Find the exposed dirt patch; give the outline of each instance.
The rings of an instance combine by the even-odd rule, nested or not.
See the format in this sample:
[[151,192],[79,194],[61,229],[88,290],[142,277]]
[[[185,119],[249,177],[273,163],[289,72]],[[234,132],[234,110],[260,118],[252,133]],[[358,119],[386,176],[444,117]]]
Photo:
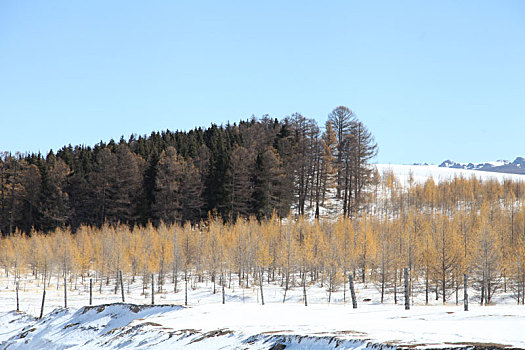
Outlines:
[[98,314],[99,313],[103,312],[107,307],[111,306],[120,305],[124,308],[128,308],[132,313],[138,313],[143,310],[153,308],[176,307],[182,308],[183,306],[172,304],[150,305],[140,305],[128,303],[114,303],[112,304],[105,304],[94,306],[85,306],[82,311],[82,315],[91,310],[95,310]]
[[[344,331],[340,331],[320,332],[314,332],[310,334],[315,335],[333,336],[335,335],[338,336],[346,336],[350,335],[362,337],[367,335],[367,333],[363,332],[349,330],[345,330]],[[359,340],[364,340],[360,338]],[[288,331],[291,332],[293,331]],[[260,333],[263,334],[265,333]]]
[[284,350],[286,347],[286,345],[281,343],[277,343],[273,345],[269,350]]
[[145,326],[161,327],[162,327],[162,325],[154,322],[145,322],[141,324]]
[[369,335],[365,332],[356,331],[350,330],[346,330],[344,331],[339,331],[335,332],[338,334],[345,335],[351,335],[364,336]]
[[79,325],[78,321],[77,323],[73,323],[65,325],[63,328],[63,329],[67,329],[71,327],[73,327]]
[[518,348],[514,348],[509,345],[493,343],[466,342],[461,342],[445,343],[445,348],[439,344],[431,344],[427,343],[415,344],[404,344],[400,342],[396,341],[390,341],[382,344],[395,347],[400,350],[405,349],[414,349],[423,348],[427,350],[459,349],[480,350],[521,350]]
[[459,346],[473,348],[471,349],[478,350],[485,349],[489,350],[494,349],[492,350],[503,349],[515,349],[517,348],[513,348],[509,345],[494,343],[488,343],[468,342],[458,342],[454,343],[447,343],[447,345],[455,345]]
[[19,336],[20,339],[24,338],[31,332],[35,331],[36,329],[37,328],[32,328],[28,330],[22,332]]
[[271,331],[261,332],[260,334],[268,335],[268,334],[272,335],[270,334],[288,333],[293,331],[291,330],[278,330],[276,331]]
[[233,331],[225,329],[220,329],[212,331],[202,334],[202,336],[192,341],[190,344],[198,342],[203,340],[209,338],[233,334]]
[[169,332],[168,336],[168,340],[169,339],[175,336],[181,338],[181,339],[189,337],[193,335],[201,333],[201,330],[191,329],[181,329],[183,330],[178,330]]

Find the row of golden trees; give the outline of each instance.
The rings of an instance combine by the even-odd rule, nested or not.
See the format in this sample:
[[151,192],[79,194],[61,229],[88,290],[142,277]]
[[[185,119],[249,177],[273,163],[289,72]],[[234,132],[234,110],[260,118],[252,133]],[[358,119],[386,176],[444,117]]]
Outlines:
[[267,220],[239,219],[232,224],[211,218],[200,225],[151,225],[130,227],[125,225],[105,225],[99,228],[82,225],[74,234],[67,229],[58,229],[52,233],[13,234],[0,240],[0,265],[13,276],[18,277],[30,274],[48,284],[55,278],[60,282],[65,276],[71,279],[94,277],[101,289],[104,283],[113,283],[121,270],[130,282],[140,279],[146,289],[152,273],[157,276],[159,291],[167,292],[165,282],[172,281],[175,291],[181,289],[181,282],[208,280],[231,288],[233,284],[245,287],[260,283],[258,268],[262,268],[265,283],[278,283],[286,291],[292,287],[317,285],[327,289],[330,298],[331,292],[343,288],[349,274],[367,286],[378,288],[382,303],[387,298],[397,303],[403,285],[402,272],[406,266],[410,272],[411,296],[419,296],[428,303],[432,298],[444,302],[458,302],[464,274],[468,274],[470,283],[481,303],[490,303],[499,292],[509,294],[520,303],[524,303],[525,271],[525,207],[522,202],[524,190],[523,183],[488,181],[458,178],[436,184],[431,179],[423,184],[401,184],[392,173],[384,173],[374,190],[369,191],[366,210],[354,218],[340,217],[336,220],[309,220],[302,217],[282,219],[275,215]]

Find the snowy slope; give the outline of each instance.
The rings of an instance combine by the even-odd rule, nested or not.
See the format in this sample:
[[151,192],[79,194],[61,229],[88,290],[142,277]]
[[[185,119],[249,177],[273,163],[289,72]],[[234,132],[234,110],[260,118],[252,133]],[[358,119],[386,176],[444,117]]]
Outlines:
[[521,174],[509,174],[497,172],[463,169],[440,167],[437,165],[409,165],[387,164],[375,164],[376,167],[381,174],[387,171],[392,171],[402,183],[407,183],[411,173],[416,183],[424,183],[428,178],[432,177],[436,182],[448,180],[461,176],[465,178],[475,177],[482,180],[486,180],[495,179],[499,181],[502,181],[506,179],[511,179],[514,181],[525,181],[525,175]]
[[[436,165],[411,165],[389,164],[375,164],[371,165],[377,169],[381,175],[392,171],[402,185],[407,185],[411,175],[414,183],[422,184],[432,177],[435,182],[451,180],[457,177],[470,178],[474,176],[480,180],[496,180],[502,182],[506,180],[521,181],[525,181],[525,174],[513,174],[476,170],[452,168],[443,167]],[[325,201],[324,205],[320,207],[320,217],[323,219],[332,219],[342,214],[342,201],[335,199],[335,191],[327,193],[330,200]],[[315,206],[308,206],[308,202],[305,212],[306,217],[313,219],[315,214]],[[296,207],[291,208],[296,212]]]
[[228,305],[218,304],[185,308],[174,306],[139,306],[131,304],[118,304],[72,309],[57,309],[40,320],[27,321],[27,316],[11,312],[0,316],[0,323],[10,322],[10,332],[2,334],[0,347],[12,349],[34,349],[85,348],[118,349],[144,347],[155,349],[178,348],[215,348],[232,349],[236,348],[267,349],[279,343],[292,348],[312,348],[371,348],[373,344],[407,347],[458,347],[468,345],[491,344],[502,349],[507,346],[525,348],[525,339],[522,334],[525,324],[525,315],[522,308],[507,306],[493,307],[488,314],[486,308],[476,307],[467,313],[456,307],[418,306],[409,311],[404,311],[401,305],[365,305],[355,310],[348,306],[340,305],[316,305],[309,307],[297,304],[284,304],[276,303],[265,305],[236,303]]

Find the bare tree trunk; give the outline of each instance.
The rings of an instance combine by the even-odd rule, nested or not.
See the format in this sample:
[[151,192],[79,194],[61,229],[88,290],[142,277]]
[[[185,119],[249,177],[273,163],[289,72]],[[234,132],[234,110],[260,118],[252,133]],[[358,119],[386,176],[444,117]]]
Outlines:
[[174,282],[174,293],[177,293],[178,277],[178,273],[177,268],[175,268],[174,273],[174,278],[173,276]]
[[188,300],[188,280],[187,271],[185,271],[185,306],[189,305],[187,304]]
[[394,303],[397,304],[397,268],[395,268],[394,271],[394,291],[393,289],[394,295]]
[[329,281],[329,285],[328,289],[329,289],[328,299],[328,303],[331,303],[331,297],[333,285],[332,283],[333,283],[332,269],[330,269]]
[[[443,256],[442,271],[442,299],[444,305],[446,302],[446,277],[445,262],[445,260]],[[444,252],[444,247],[443,250]]]
[[525,305],[525,271],[522,275],[521,280],[521,305]]
[[346,301],[346,282],[345,284],[346,276],[346,272],[344,272],[343,275],[343,302],[345,305]]
[[482,274],[482,278],[481,295],[480,304],[483,305],[485,296],[485,274],[484,270]]
[[64,274],[64,308],[67,308],[67,281],[66,274]]
[[385,302],[384,301],[385,282],[385,276],[384,269],[381,274],[381,303]]
[[263,306],[264,304],[263,286],[263,276],[261,266],[258,267],[259,271],[259,280],[260,284],[261,298],[261,302]]
[[467,274],[464,274],[464,311],[468,311],[468,283],[467,285],[468,279]]
[[352,304],[353,308],[356,309],[357,307],[357,302],[355,293],[353,277],[352,274],[349,274],[349,285],[351,294]]
[[521,292],[520,269],[519,256],[517,259],[517,304],[520,305]]
[[120,269],[119,274],[120,280],[120,284],[122,300],[123,304],[125,301],[125,297],[124,293],[123,282],[122,272]]
[[93,285],[93,281],[90,277],[90,285],[89,300],[89,305],[92,305],[92,295]]
[[304,302],[305,306],[309,305],[307,303],[306,284],[306,272],[304,272],[303,275],[303,294]]
[[405,306],[405,310],[409,310],[410,309],[409,290],[409,277],[408,268],[404,268],[404,288]]
[[16,311],[19,312],[19,283],[17,280],[16,285]]
[[285,303],[287,292],[287,291],[289,287],[289,270],[287,270],[285,286],[285,289],[283,299],[283,303]]
[[429,284],[428,267],[426,268],[425,279],[425,304],[428,305],[429,299]]
[[151,304],[153,305],[155,304],[154,297],[155,292],[154,291],[154,274],[152,274],[151,277]]
[[221,275],[222,294],[222,304],[225,304],[225,289],[224,285],[225,283],[224,279],[224,275],[222,274]]
[[44,287],[43,294],[41,308],[41,310],[39,318],[40,320],[43,316],[45,300],[46,291]]
[[459,284],[458,277],[454,277],[454,281],[456,284],[456,305],[459,305]]

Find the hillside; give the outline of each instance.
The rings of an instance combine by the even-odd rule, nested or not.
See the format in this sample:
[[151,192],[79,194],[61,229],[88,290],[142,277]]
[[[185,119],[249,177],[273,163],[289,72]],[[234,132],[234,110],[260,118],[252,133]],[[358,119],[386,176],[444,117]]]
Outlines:
[[449,160],[443,162],[438,166],[442,167],[460,169],[465,169],[485,171],[518,174],[525,174],[525,158],[521,157],[517,157],[513,162],[506,160],[500,160],[493,162],[471,163],[460,163]]
[[424,183],[427,179],[432,178],[437,182],[450,180],[456,177],[470,178],[475,177],[481,180],[489,180],[494,179],[503,182],[504,180],[525,181],[525,174],[509,174],[500,172],[465,169],[461,168],[444,167],[436,165],[410,165],[388,164],[374,164],[380,173],[391,170],[403,183],[408,183],[411,174],[415,183]]
[[296,113],[281,120],[266,117],[218,126],[214,124],[207,128],[198,128],[188,131],[172,131],[154,132],[147,136],[131,135],[128,140],[101,142],[93,146],[65,146],[56,152],[51,151],[46,155],[0,153],[0,228],[2,235],[8,235],[18,230],[28,233],[33,230],[47,232],[66,226],[75,230],[84,225],[95,225],[125,223],[131,226],[166,223],[198,223],[212,214],[227,220],[254,216],[260,219],[269,218],[275,211],[282,218],[290,214],[303,215],[308,204],[315,203],[319,208],[320,202],[335,185],[331,179],[337,176],[338,190],[347,193],[344,208],[349,209],[352,202],[361,202],[359,195],[368,183],[370,170],[367,165],[376,154],[377,144],[365,125],[346,107],[340,106],[331,111],[325,132],[316,121]]

